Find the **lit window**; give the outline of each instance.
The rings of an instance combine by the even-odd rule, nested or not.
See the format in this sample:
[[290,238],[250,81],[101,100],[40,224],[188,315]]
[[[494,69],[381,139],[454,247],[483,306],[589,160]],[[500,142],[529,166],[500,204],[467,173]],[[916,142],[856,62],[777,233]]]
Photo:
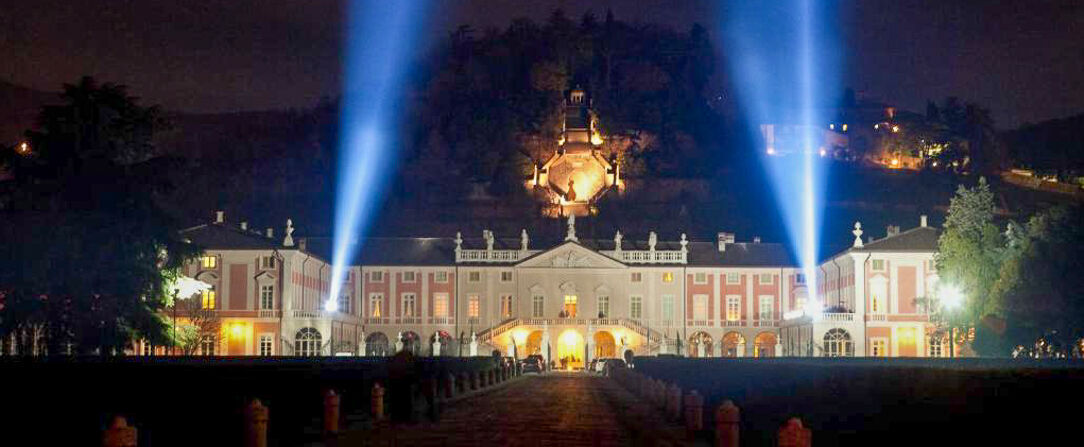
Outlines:
[[699,321],[703,321],[707,319],[708,309],[708,297],[705,295],[694,295],[693,300],[693,319]]
[[260,356],[269,356],[273,355],[273,339],[271,335],[261,335],[258,342]]
[[383,295],[379,293],[371,293],[370,296],[370,316],[373,318],[381,318],[383,315],[382,309],[383,299]]
[[142,356],[152,356],[154,353],[154,348],[152,344],[146,340],[141,340],[142,350]]
[[544,297],[540,295],[536,295],[532,297],[532,317],[536,318],[540,318],[544,317]]
[[267,310],[274,308],[274,304],[273,300],[274,296],[274,285],[262,285],[260,291],[260,309]]
[[435,281],[439,283],[444,283],[448,282],[448,272],[443,271],[439,271],[435,273]]
[[706,284],[707,282],[707,278],[706,273],[702,272],[699,272],[694,274],[694,283],[697,284]]
[[448,294],[444,293],[434,294],[434,317],[445,318],[443,317],[448,317],[448,304],[449,298]]
[[261,259],[261,269],[275,269],[275,258],[272,256],[262,256]]
[[512,272],[510,271],[502,271],[500,276],[501,282],[511,282],[512,280]]
[[886,348],[887,344],[885,339],[872,339],[872,345],[871,356],[876,357],[887,357],[887,350]]
[[928,356],[937,358],[943,356],[943,341],[939,336],[935,335],[931,335],[928,340]]
[[880,313],[884,311],[882,302],[882,298],[876,294],[872,294],[871,297],[870,311],[873,313]]
[[211,289],[206,289],[202,291],[201,300],[201,308],[204,309],[212,310],[216,308],[216,292],[213,288]]
[[662,279],[664,283],[672,283],[673,281],[673,273],[671,272],[664,272],[662,276]]
[[738,273],[727,273],[726,276],[726,283],[731,285],[740,283],[740,277]]
[[609,296],[603,295],[597,298],[598,314],[600,318],[607,318],[610,314],[610,300]]
[[416,310],[416,295],[412,293],[406,293],[402,295],[403,313],[403,317],[413,317],[417,315]]
[[632,296],[630,299],[630,318],[637,319],[642,319],[642,297],[638,296]]
[[374,271],[369,273],[371,282],[383,282],[383,272],[381,271]]
[[480,299],[478,295],[470,295],[468,301],[468,316],[471,318],[478,318],[480,314]]
[[200,341],[200,355],[207,356],[212,356],[216,355],[217,341],[215,335],[204,335]]
[[407,271],[409,272],[403,272],[402,275],[403,282],[406,282],[411,283],[416,281],[416,273],[412,271]]
[[845,122],[843,125],[842,123],[842,131],[845,132],[848,130],[848,126]]
[[726,317],[727,321],[738,321],[740,318],[740,297],[736,296],[728,296],[726,303]]
[[663,295],[662,298],[662,319],[665,321],[672,321],[674,318],[674,295]]
[[473,271],[468,273],[468,280],[471,282],[479,282],[480,280],[480,273],[482,272],[477,271]]
[[511,318],[513,311],[513,297],[510,295],[502,295],[500,300],[501,310],[501,314],[503,318]]
[[773,282],[773,275],[771,274],[759,274],[758,277],[758,283],[763,285],[772,284]]
[[883,259],[874,259],[876,260],[872,260],[872,270],[875,271],[884,271],[885,267]]
[[564,295],[564,311],[567,318],[575,318],[577,312],[578,295]]
[[631,274],[631,282],[637,283],[642,282],[642,273],[638,272],[634,272],[632,273]]
[[773,320],[773,297],[761,297],[759,304],[759,320]]
[[217,267],[217,256],[203,256],[201,259],[202,268],[207,269],[213,269]]

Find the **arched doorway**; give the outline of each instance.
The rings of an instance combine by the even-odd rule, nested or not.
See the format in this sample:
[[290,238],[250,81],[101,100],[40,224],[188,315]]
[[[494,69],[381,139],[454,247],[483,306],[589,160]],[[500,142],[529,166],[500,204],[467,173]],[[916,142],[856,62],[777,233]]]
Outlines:
[[688,341],[687,355],[690,357],[702,358],[711,356],[713,347],[713,341],[711,336],[707,333],[702,331],[698,331],[691,336]]
[[595,347],[594,358],[614,358],[617,356],[615,339],[608,331],[597,331],[593,336]]
[[322,354],[322,336],[316,328],[307,327],[299,330],[295,336],[295,354],[299,356],[317,356]]
[[537,330],[530,333],[526,338],[524,356],[531,355],[544,355],[541,351],[542,345],[543,331]]
[[366,337],[366,356],[386,356],[390,354],[388,337],[384,334],[380,332],[374,332]]
[[774,351],[777,339],[776,335],[771,332],[763,332],[758,334],[754,340],[754,357],[774,357],[776,353]]
[[558,365],[566,369],[572,369],[583,368],[584,364],[585,345],[583,336],[575,330],[570,329],[563,332],[558,339],[557,361]]
[[418,334],[412,331],[402,332],[403,351],[410,352],[415,355],[419,355],[421,351],[421,340]]
[[729,332],[723,336],[722,341],[723,357],[738,357],[738,347],[745,344],[745,339],[739,332]]
[[846,330],[839,328],[835,328],[826,332],[823,338],[823,355],[826,357],[853,357],[853,344],[851,336]]

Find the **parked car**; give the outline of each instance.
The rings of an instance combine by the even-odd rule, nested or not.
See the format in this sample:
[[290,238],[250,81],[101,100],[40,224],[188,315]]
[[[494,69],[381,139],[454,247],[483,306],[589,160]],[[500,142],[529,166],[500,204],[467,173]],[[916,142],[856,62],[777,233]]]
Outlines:
[[615,359],[605,358],[597,359],[593,360],[589,369],[590,371],[598,373],[602,373],[604,370],[606,362],[610,361]]
[[603,367],[603,375],[607,376],[611,376],[614,369],[622,369],[627,368],[626,362],[622,359],[607,359]]
[[545,369],[544,364],[544,359],[539,355],[532,355],[520,361],[522,372],[525,373],[531,372],[540,373],[544,372]]

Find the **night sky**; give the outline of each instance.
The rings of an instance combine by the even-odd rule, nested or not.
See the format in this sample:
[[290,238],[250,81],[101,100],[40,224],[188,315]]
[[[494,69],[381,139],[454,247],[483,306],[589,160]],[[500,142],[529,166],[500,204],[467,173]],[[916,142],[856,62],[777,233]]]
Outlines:
[[[0,79],[44,90],[56,90],[61,83],[73,81],[83,74],[130,85],[134,93],[176,111],[223,111],[312,106],[321,96],[334,96],[339,90],[342,0],[0,0]],[[991,1],[983,0],[866,0],[840,3],[840,19],[847,61],[843,71],[846,84],[860,93],[921,112],[927,99],[954,95],[989,107],[1000,128],[1084,112],[1084,0]],[[433,0],[434,18],[425,35],[432,43],[460,23],[504,27],[517,15],[542,20],[557,6],[576,19],[589,8],[601,17],[609,7],[620,20],[663,23],[683,29],[698,21],[716,33],[726,2],[658,0],[592,1],[526,0]]]

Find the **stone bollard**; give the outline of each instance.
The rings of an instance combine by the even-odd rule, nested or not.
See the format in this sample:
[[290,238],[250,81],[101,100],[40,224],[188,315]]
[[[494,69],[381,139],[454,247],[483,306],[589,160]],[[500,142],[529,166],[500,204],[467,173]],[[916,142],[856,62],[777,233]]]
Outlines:
[[684,396],[684,418],[686,428],[690,435],[703,429],[703,410],[704,400],[695,389],[688,394]]
[[492,386],[496,384],[496,370],[494,369],[489,369],[487,372],[487,386]]
[[374,383],[371,393],[371,404],[370,413],[374,421],[380,421],[384,419],[384,401],[385,389],[378,383]]
[[128,425],[126,418],[118,415],[113,418],[108,428],[104,431],[102,442],[103,447],[136,447],[138,438],[137,429]]
[[796,417],[791,417],[778,432],[778,447],[811,447],[811,430],[804,427],[800,419]]
[[469,384],[470,380],[467,373],[463,372],[458,374],[456,379],[457,393],[465,393],[469,388]]
[[269,416],[269,409],[263,405],[259,399],[255,399],[245,408],[245,438],[244,443],[245,447],[266,447],[268,442],[267,432]]
[[481,375],[481,372],[473,372],[469,373],[470,385],[470,390],[476,390],[479,388],[479,384]]
[[324,433],[327,434],[337,433],[339,431],[340,409],[340,396],[333,390],[329,389],[324,396]]
[[682,409],[681,405],[682,401],[682,391],[676,384],[672,384],[665,390],[667,391],[666,410],[668,417],[672,420],[680,420],[682,416]]
[[730,400],[726,400],[715,410],[715,447],[739,447],[739,433],[740,409]]
[[656,406],[665,409],[666,401],[666,387],[665,383],[661,380],[656,380],[654,384],[654,391],[653,393]]
[[454,397],[456,385],[456,379],[453,374],[449,373],[445,379],[445,384],[444,395],[445,399],[450,399]]

